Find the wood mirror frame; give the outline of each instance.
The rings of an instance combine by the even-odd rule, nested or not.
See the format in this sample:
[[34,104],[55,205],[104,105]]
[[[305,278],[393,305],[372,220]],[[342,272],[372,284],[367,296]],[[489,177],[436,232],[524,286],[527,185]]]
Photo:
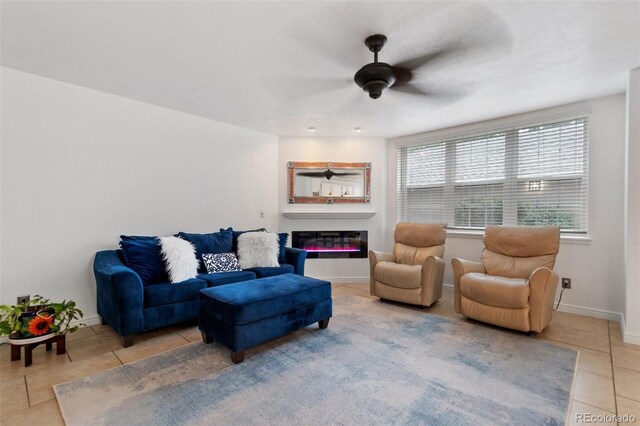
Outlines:
[[[288,162],[288,204],[329,204],[352,203],[370,203],[371,169],[371,163],[367,162],[352,163],[342,162]],[[322,186],[319,191],[311,190],[311,194],[299,192],[302,180],[300,173],[316,174],[311,177],[307,175],[307,182],[316,177],[319,184],[334,184],[330,181],[334,176],[338,176],[338,181],[340,175],[351,176],[361,176],[361,179],[353,178],[353,182],[338,184],[342,189],[346,186],[354,188],[353,194],[349,195],[347,190],[339,195],[322,195]]]

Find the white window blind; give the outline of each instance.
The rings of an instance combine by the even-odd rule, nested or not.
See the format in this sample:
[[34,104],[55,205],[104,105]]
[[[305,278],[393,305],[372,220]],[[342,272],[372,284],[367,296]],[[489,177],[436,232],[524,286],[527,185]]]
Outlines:
[[588,228],[587,218],[588,174],[588,117],[579,117],[566,120],[493,130],[484,134],[399,148],[397,155],[398,164],[397,189],[397,219],[401,221],[420,222],[447,222],[450,228],[467,229],[482,229],[488,225],[558,225],[564,233],[586,233]]

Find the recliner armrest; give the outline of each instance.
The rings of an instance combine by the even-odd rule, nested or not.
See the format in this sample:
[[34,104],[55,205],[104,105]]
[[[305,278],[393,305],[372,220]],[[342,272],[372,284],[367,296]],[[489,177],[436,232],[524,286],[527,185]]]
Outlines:
[[540,332],[548,325],[551,320],[553,310],[553,306],[559,278],[558,274],[546,267],[540,267],[533,271],[529,278],[530,293],[529,298],[530,312],[529,314],[531,331]]
[[307,251],[303,249],[292,248],[287,246],[285,249],[286,262],[294,267],[294,273],[303,276],[304,272],[305,261],[307,257]]
[[482,273],[486,273],[485,267],[480,263],[457,258],[453,258],[451,261],[453,271],[454,285],[454,308],[457,313],[461,313],[461,295],[459,286],[460,284],[460,279],[464,274],[473,272]]
[[392,253],[377,251],[369,250],[370,274],[370,294],[375,296],[375,285],[374,272],[376,264],[380,262],[395,262],[395,258]]
[[96,282],[98,313],[119,335],[125,336],[144,331],[144,318],[143,314],[144,300],[143,284],[138,274],[121,262],[116,252],[112,250],[97,252],[94,262],[94,274]]
[[422,286],[423,290],[422,295],[422,306],[429,306],[441,297],[445,264],[444,260],[442,258],[435,256],[428,256],[425,260],[422,266]]

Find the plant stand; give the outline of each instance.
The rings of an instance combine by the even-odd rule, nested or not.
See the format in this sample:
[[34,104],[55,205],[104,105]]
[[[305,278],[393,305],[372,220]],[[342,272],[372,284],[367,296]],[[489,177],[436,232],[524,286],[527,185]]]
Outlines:
[[[21,348],[25,347],[25,359],[24,364],[26,368],[32,364],[32,351],[38,346],[44,343],[46,346],[46,351],[51,351],[53,342],[56,344],[56,355],[64,355],[66,351],[66,334],[62,334],[60,335],[53,335],[44,339],[40,338],[26,339],[10,339],[11,349],[11,361],[21,360]],[[40,340],[35,343],[34,340]]]

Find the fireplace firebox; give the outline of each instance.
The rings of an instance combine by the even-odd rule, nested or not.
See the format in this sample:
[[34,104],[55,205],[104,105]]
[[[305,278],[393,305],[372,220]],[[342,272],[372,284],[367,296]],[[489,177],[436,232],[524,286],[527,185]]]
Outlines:
[[368,258],[368,231],[292,231],[292,247],[308,250],[307,258]]

